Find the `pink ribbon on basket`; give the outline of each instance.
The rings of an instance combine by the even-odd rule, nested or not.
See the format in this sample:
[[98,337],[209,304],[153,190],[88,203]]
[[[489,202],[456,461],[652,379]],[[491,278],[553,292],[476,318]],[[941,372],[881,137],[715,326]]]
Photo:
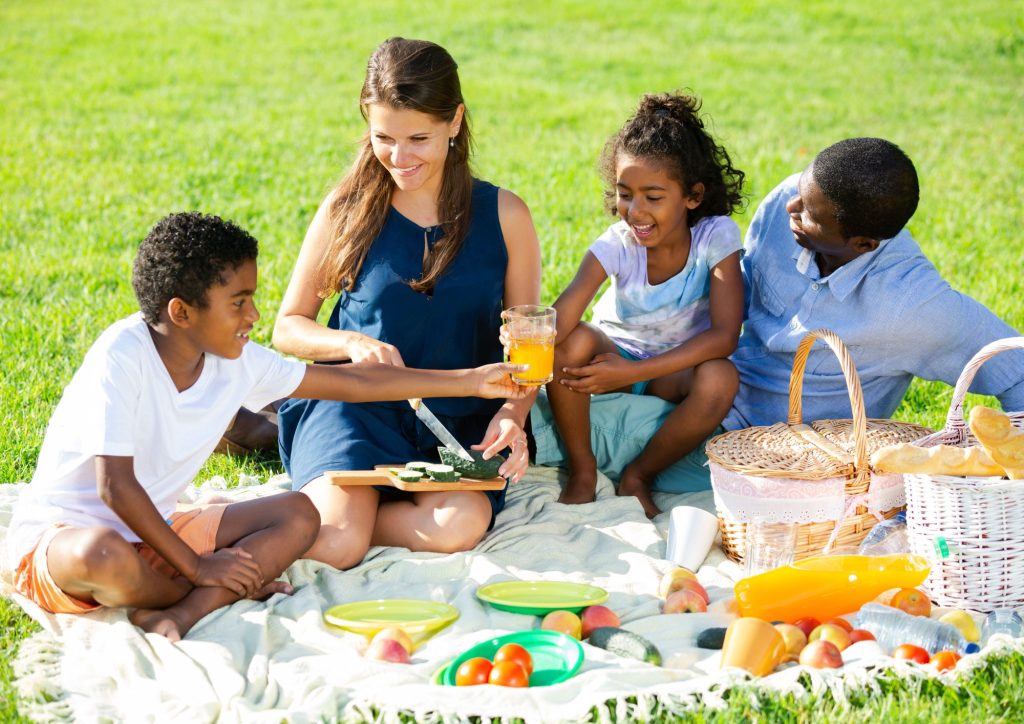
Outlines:
[[881,512],[905,505],[905,493],[903,475],[898,473],[872,473],[868,492],[853,496],[847,499],[842,518],[836,523],[832,533],[823,550],[826,554],[832,549],[844,521],[859,507],[863,505],[879,521],[884,520]]

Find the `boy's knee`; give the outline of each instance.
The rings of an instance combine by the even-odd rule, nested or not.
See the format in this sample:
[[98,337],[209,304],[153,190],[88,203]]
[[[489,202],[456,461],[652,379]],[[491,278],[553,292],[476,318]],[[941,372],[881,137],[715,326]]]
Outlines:
[[304,536],[308,541],[307,547],[313,543],[319,533],[321,526],[321,520],[319,512],[309,497],[299,492],[287,492],[282,494],[282,516],[284,524],[291,533],[296,536]]
[[133,546],[113,529],[103,527],[89,529],[82,532],[71,551],[71,555],[81,562],[85,580],[101,583],[116,580],[125,576],[131,572],[131,568],[137,566],[139,559]]

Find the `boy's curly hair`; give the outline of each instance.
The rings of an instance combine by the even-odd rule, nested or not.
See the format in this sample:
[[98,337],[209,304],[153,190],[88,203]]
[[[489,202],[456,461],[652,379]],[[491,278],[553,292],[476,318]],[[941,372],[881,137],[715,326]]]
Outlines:
[[132,285],[145,321],[155,325],[170,300],[177,297],[191,305],[202,308],[207,305],[207,290],[215,284],[225,284],[223,273],[227,268],[236,269],[247,260],[256,260],[258,253],[258,243],[250,234],[238,226],[215,215],[205,215],[194,211],[169,214],[155,225],[140,245],[133,266]]
[[644,94],[635,113],[618,132],[609,139],[605,146],[601,161],[601,173],[607,185],[605,196],[607,208],[616,216],[616,166],[619,155],[624,153],[634,157],[656,159],[667,164],[669,175],[680,183],[685,193],[690,194],[695,184],[704,183],[704,194],[701,204],[689,212],[688,222],[691,227],[704,217],[730,214],[742,208],[744,201],[742,190],[745,173],[733,167],[728,152],[712,138],[699,114],[701,101],[692,95],[674,94]]

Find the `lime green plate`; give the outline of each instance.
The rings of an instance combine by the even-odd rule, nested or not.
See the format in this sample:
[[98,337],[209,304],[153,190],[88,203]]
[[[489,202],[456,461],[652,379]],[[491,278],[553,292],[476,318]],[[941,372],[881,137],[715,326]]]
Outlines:
[[395,626],[404,630],[417,646],[455,621],[460,615],[459,610],[451,605],[427,600],[407,599],[363,600],[332,607],[324,613],[324,620],[328,625],[364,635],[369,638],[384,628]]
[[603,603],[608,599],[608,593],[603,589],[586,584],[551,581],[507,581],[484,585],[477,589],[476,596],[496,608],[517,613],[540,615],[556,610],[567,610],[578,613],[585,607]]
[[534,669],[529,680],[529,686],[547,686],[563,682],[575,675],[583,663],[584,657],[583,649],[579,641],[561,632],[545,630],[531,630],[500,636],[477,644],[460,655],[438,674],[440,681],[443,685],[454,686],[456,673],[461,664],[471,658],[480,657],[491,659],[500,647],[509,643],[515,643],[524,647],[531,654]]

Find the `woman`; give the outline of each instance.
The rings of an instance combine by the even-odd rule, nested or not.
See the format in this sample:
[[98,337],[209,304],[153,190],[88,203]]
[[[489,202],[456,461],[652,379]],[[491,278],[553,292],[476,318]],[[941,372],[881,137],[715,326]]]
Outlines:
[[[502,359],[498,333],[502,307],[538,302],[541,254],[529,210],[514,194],[472,177],[470,166],[471,133],[454,60],[441,46],[425,41],[391,38],[380,45],[370,57],[359,104],[368,127],[355,163],[322,203],[307,232],[274,329],[273,342],[282,351],[319,362],[379,363],[445,369],[473,366]],[[328,470],[360,469],[437,457],[437,441],[416,418],[407,402],[356,404],[291,399],[279,411],[281,453],[295,487],[310,496],[322,516],[321,534],[305,556],[344,569],[360,563],[371,545],[400,546],[419,551],[450,552],[469,549],[479,542],[504,504],[504,491],[450,491],[403,493],[387,487],[335,486],[322,476]],[[524,424],[534,396],[522,400],[432,399],[428,406],[466,447],[482,450],[485,458],[510,448],[499,473],[516,483],[529,464]],[[326,327],[316,322],[323,300],[341,292]]]

